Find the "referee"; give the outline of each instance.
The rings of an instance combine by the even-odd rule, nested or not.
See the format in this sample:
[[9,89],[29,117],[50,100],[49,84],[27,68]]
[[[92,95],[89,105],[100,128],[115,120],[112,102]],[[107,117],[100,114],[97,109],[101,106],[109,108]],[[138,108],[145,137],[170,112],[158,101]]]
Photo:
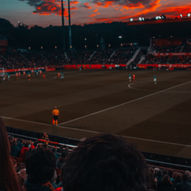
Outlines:
[[52,114],[53,118],[52,121],[52,125],[57,126],[58,124],[58,118],[60,113],[59,109],[55,106],[53,110],[52,109]]

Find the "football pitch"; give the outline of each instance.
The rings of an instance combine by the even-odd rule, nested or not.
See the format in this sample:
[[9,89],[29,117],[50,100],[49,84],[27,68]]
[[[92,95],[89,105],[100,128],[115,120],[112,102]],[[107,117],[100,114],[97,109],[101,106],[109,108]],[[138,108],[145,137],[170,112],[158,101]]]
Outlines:
[[[66,71],[64,74],[64,79],[57,79],[55,72],[46,73],[46,78],[32,76],[31,81],[24,78],[18,79],[13,75],[9,81],[0,82],[0,115],[7,126],[38,132],[47,132],[53,135],[61,136],[78,139],[91,136],[102,133],[110,133],[124,136],[130,142],[134,144],[142,151],[167,155],[182,157],[191,158],[191,71],[156,71],[149,70],[145,71]],[[54,106],[58,106],[60,110],[59,124],[57,128],[51,125],[51,112]],[[129,82],[128,77],[128,73],[133,73],[137,76],[135,82]],[[156,86],[153,82],[153,75],[157,76],[158,82]]]

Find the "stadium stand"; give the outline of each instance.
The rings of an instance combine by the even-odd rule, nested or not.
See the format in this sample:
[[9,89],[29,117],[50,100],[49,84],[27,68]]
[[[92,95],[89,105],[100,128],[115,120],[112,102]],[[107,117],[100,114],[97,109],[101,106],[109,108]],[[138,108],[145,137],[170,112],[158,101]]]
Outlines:
[[101,65],[106,64],[126,64],[131,57],[132,57],[136,50],[136,48],[132,46],[133,47],[129,47],[117,49],[113,49],[109,48],[104,50],[94,50],[92,51],[88,50],[75,52],[75,53],[71,54],[71,52],[66,52],[64,53],[60,51],[39,51],[17,50],[10,50],[8,51],[4,54],[0,56],[0,68],[11,69],[31,68],[40,67],[53,66],[57,67],[62,66],[68,64],[85,64],[85,65],[89,64],[93,65],[97,64]]
[[151,39],[152,46],[151,46],[144,59],[139,63],[138,62],[138,67],[143,68],[154,67],[159,68],[163,68],[161,67],[172,69],[176,68],[183,69],[190,69],[191,67],[191,47],[189,41],[190,40],[182,39],[174,39],[169,38],[171,39]]
[[[16,191],[25,190],[29,191],[44,190],[54,190],[58,191],[63,189],[67,191],[76,191],[82,189],[85,191],[85,186],[77,184],[81,178],[90,178],[88,173],[88,168],[82,168],[78,169],[79,165],[72,169],[70,165],[74,167],[77,163],[72,158],[76,156],[77,161],[80,165],[84,162],[90,161],[91,156],[85,155],[81,155],[81,148],[84,148],[92,154],[93,150],[92,143],[96,143],[96,139],[100,139],[103,145],[108,143],[108,136],[113,140],[110,135],[90,139],[83,142],[76,140],[44,134],[31,132],[7,127],[8,134],[11,150],[8,147],[7,135],[1,122],[0,123],[0,191]],[[0,68],[7,69],[36,68],[34,67],[61,67],[64,65],[75,65],[67,68],[77,68],[82,65],[105,65],[107,64],[117,66],[122,63],[125,68],[129,62],[130,69],[140,65],[140,68],[157,67],[165,65],[166,68],[170,67],[191,68],[191,43],[189,39],[170,38],[158,38],[152,39],[151,47],[146,47],[142,48],[137,46],[108,48],[103,50],[99,47],[93,50],[88,49],[71,52],[63,52],[54,47],[54,50],[44,50],[43,45],[39,51],[31,50],[29,46],[28,49],[10,49],[0,55]],[[117,156],[113,155],[109,158],[99,158],[103,161],[97,166],[105,167],[109,168],[103,172],[106,176],[100,172],[102,177],[106,178],[113,166],[117,172],[111,177],[113,186],[117,188],[111,190],[126,190],[126,186],[131,185],[131,190],[166,191],[166,190],[187,191],[191,191],[191,160],[187,159],[165,156],[149,153],[142,153],[144,157],[137,151],[133,150],[135,156],[131,153],[128,153],[132,148],[128,146],[127,153],[129,157],[124,158],[124,164],[115,163]],[[93,186],[100,186],[94,182],[96,178],[96,173],[99,169],[94,168],[92,172],[95,176],[92,177],[91,182],[86,180],[88,190],[104,190],[104,186],[98,188]],[[43,175],[39,173],[39,163],[41,168],[44,164],[47,171],[47,166],[52,165],[50,176],[42,181],[38,181]],[[130,171],[125,169],[126,160],[131,162],[132,166],[127,165],[130,169],[134,164],[134,168]],[[118,172],[122,177],[128,175],[128,181],[123,183],[122,178],[116,177]],[[35,160],[38,165],[34,165],[32,159],[37,152],[41,152]],[[133,157],[141,159],[135,165]],[[119,138],[113,138],[116,140],[109,146],[118,146],[114,144]],[[78,185],[78,188],[72,188],[71,185]],[[97,156],[101,149],[92,156]],[[122,166],[120,173],[117,168]],[[147,171],[145,166],[148,166],[148,173]],[[55,168],[57,174],[53,173]],[[11,157],[8,155],[10,150]],[[38,182],[38,186],[34,185]],[[123,147],[125,142],[122,142]],[[121,175],[122,171],[125,174]],[[0,38],[4,41],[6,39]],[[12,158],[13,164],[11,163]]]

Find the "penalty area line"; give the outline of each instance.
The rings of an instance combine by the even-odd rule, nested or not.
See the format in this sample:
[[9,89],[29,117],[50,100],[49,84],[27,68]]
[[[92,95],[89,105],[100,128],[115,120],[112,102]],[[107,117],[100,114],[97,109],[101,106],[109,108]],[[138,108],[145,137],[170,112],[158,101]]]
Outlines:
[[144,99],[147,98],[160,94],[173,89],[186,85],[191,83],[191,81],[187,81],[189,82],[186,82],[172,86],[168,88],[155,92],[152,93],[138,98],[127,101],[117,105],[106,108],[95,112],[90,113],[86,115],[75,118],[71,120],[66,121],[61,123],[59,123],[59,125],[63,125],[73,122],[86,118],[92,116],[105,112],[111,110],[118,108],[125,105],[139,101]]

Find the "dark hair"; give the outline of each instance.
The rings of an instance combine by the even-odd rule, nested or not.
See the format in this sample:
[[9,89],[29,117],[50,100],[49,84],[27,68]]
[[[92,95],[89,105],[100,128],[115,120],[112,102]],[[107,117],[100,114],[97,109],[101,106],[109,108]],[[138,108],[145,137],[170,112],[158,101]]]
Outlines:
[[166,174],[166,175],[163,176],[161,182],[162,183],[165,185],[171,185],[172,183],[170,179],[170,176]]
[[13,191],[19,191],[21,190],[21,186],[19,185],[17,175],[13,166],[13,164],[10,155],[10,147],[7,132],[1,119],[0,120],[0,190]]
[[25,164],[26,162],[26,171],[28,175],[28,181],[33,184],[43,184],[49,181],[53,178],[56,166],[56,160],[54,154],[49,150],[45,148],[39,148],[37,149],[35,151],[35,149],[28,153],[26,159]]
[[146,186],[147,166],[143,157],[141,153],[136,150],[133,146],[129,144],[123,139],[119,137],[111,135],[101,135],[94,137],[90,138],[79,144],[79,146],[67,157],[64,165],[62,171],[63,175],[62,176],[63,186],[65,191],[110,191],[145,191]]

